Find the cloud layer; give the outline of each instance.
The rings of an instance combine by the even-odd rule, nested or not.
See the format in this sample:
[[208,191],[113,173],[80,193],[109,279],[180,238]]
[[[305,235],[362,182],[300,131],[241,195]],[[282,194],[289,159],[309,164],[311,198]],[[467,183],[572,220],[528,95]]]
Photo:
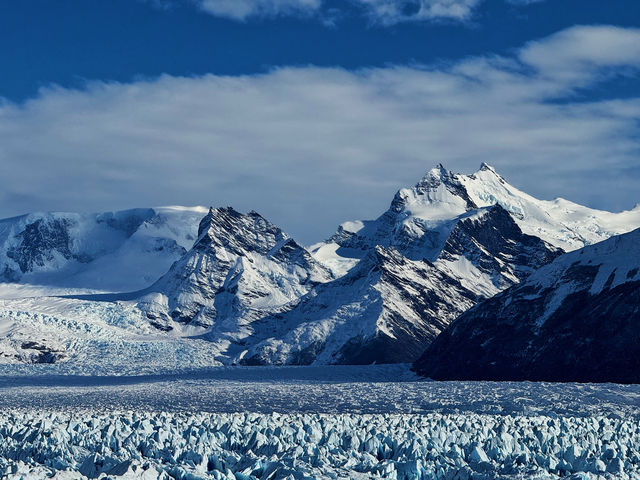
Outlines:
[[446,66],[394,67],[356,71],[322,68],[283,68],[264,75],[231,77],[209,75],[191,78],[169,76],[127,84],[94,82],[81,91],[51,87],[24,104],[0,103],[0,217],[36,210],[97,210],[167,204],[233,205],[243,210],[256,209],[307,243],[328,236],[339,222],[349,219],[374,216],[385,208],[398,187],[412,184],[438,161],[456,171],[473,172],[483,160],[497,167],[508,179],[526,191],[546,198],[559,195],[598,207],[614,209],[629,208],[639,201],[640,98],[585,102],[572,97],[576,89],[592,88],[621,70],[626,73],[640,66],[640,30],[605,27],[576,27],[527,45],[511,57],[477,57]]
[[[387,26],[405,22],[415,22],[441,20],[465,21],[471,18],[475,10],[484,0],[345,0],[345,6],[353,5],[374,23]],[[251,18],[270,18],[289,15],[296,15],[309,17],[314,15],[327,16],[322,8],[327,2],[322,0],[187,0],[195,3],[201,10],[215,16],[241,21],[245,21]],[[544,0],[505,0],[517,5],[523,5]],[[346,8],[332,7],[329,19]],[[151,0],[157,3],[172,0]]]

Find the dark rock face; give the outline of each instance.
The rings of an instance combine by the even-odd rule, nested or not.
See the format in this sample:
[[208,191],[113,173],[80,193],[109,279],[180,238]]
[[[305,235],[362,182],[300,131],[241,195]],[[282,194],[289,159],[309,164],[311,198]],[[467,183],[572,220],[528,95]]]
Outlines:
[[23,350],[31,351],[35,352],[28,357],[30,363],[43,364],[52,364],[64,359],[65,355],[62,351],[52,348],[40,343],[32,341],[22,342],[20,348]]
[[563,252],[534,236],[524,234],[507,211],[498,204],[489,208],[484,216],[461,219],[452,230],[439,255],[438,260],[451,261],[463,257],[472,262],[480,271],[488,273],[494,278],[494,285],[501,290],[525,279],[537,269],[549,263]]
[[66,219],[39,219],[27,225],[24,230],[17,235],[18,243],[7,251],[7,256],[17,263],[22,273],[31,272],[36,265],[42,267],[59,255],[66,259],[75,257],[70,248],[70,237],[68,231],[70,224]]
[[414,366],[418,373],[438,380],[516,380],[640,383],[640,277],[636,266],[638,259],[634,254],[640,246],[640,229],[630,233],[561,257],[535,274],[526,282],[485,301],[462,315],[430,345]]

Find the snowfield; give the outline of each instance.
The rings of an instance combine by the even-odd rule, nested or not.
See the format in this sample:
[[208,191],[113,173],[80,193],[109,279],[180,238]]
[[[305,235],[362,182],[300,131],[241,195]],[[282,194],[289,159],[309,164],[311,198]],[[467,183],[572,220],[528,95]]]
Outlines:
[[640,478],[640,385],[461,382],[435,382],[417,379],[406,365],[310,367],[222,367],[135,376],[70,375],[61,365],[0,366],[0,479],[144,478],[209,479],[355,479],[378,478],[403,479],[551,479],[573,475],[573,479]]

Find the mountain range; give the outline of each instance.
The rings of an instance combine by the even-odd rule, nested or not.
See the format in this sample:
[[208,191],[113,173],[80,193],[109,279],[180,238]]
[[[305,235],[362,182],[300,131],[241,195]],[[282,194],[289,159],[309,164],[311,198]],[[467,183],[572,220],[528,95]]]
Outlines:
[[[456,369],[438,371],[428,352],[441,352],[441,364],[449,353],[465,343],[460,321],[476,324],[473,315],[487,319],[492,306],[511,295],[526,297],[527,284],[550,276],[553,269],[596,244],[640,226],[640,207],[621,213],[600,212],[562,199],[542,202],[508,184],[493,168],[485,164],[472,175],[453,174],[440,165],[428,172],[414,187],[398,190],[387,210],[375,220],[346,222],[327,240],[306,248],[256,212],[241,213],[231,208],[169,207],[96,214],[50,213],[33,214],[0,221],[0,267],[6,299],[0,313],[0,362],[67,361],[92,358],[97,338],[88,334],[85,341],[69,338],[63,333],[48,336],[32,312],[44,309],[58,320],[82,322],[77,311],[118,312],[118,320],[109,324],[109,339],[134,350],[139,343],[162,342],[163,347],[177,342],[199,350],[197,354],[225,364],[353,364],[414,362],[419,373],[456,377]],[[551,299],[557,284],[537,293]],[[17,318],[16,307],[29,319],[28,326]],[[532,307],[526,321],[541,322]],[[26,300],[21,288],[40,301]],[[613,279],[608,286],[622,286]]]

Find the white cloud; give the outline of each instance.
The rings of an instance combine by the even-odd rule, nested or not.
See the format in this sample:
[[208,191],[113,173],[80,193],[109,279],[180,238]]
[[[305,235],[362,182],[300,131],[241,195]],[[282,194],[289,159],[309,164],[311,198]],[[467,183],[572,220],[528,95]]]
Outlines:
[[520,55],[522,60],[540,71],[544,75],[567,82],[578,82],[582,79],[593,79],[589,74],[599,70],[619,69],[626,66],[633,66],[637,67],[640,62],[640,30],[632,30],[610,26],[578,26],[564,30],[541,41],[533,42],[524,48]]
[[250,17],[273,17],[285,15],[311,15],[318,11],[321,6],[322,0],[192,0],[204,11],[213,15],[241,21],[245,20]]
[[[0,103],[0,216],[7,216],[33,210],[97,210],[161,204],[231,204],[243,210],[256,209],[308,243],[325,236],[342,220],[374,216],[385,208],[397,187],[414,183],[428,168],[441,161],[455,171],[473,171],[483,161],[493,164],[514,183],[529,192],[544,197],[559,195],[601,207],[630,207],[639,200],[640,98],[585,102],[549,102],[602,78],[602,68],[638,68],[640,57],[618,51],[631,48],[640,31],[582,26],[527,45],[514,57],[478,57],[447,66],[379,68],[354,72],[325,68],[285,68],[257,76],[224,77],[212,75],[190,78],[168,76],[127,84],[95,82],[82,91],[51,88],[22,105]],[[613,48],[608,56],[602,44]],[[558,54],[563,62],[550,60]]]
[[532,4],[537,3],[541,3],[546,0],[506,0],[508,4],[509,3],[516,5],[523,6]]
[[[193,3],[204,12],[219,17],[240,21],[245,21],[251,18],[272,18],[282,16],[318,17],[328,24],[333,25],[336,17],[344,16],[349,9],[347,5],[356,5],[374,23],[387,26],[405,22],[419,22],[445,20],[464,22],[472,18],[474,12],[485,0],[346,0],[342,6],[327,7],[327,0],[143,0],[162,8],[166,8],[178,1]],[[545,0],[505,0],[506,2],[518,5],[524,5]]]
[[378,24],[389,25],[410,21],[429,21],[439,19],[447,19],[459,21],[464,21],[470,18],[475,9],[483,0],[352,0],[364,7],[370,18]]

